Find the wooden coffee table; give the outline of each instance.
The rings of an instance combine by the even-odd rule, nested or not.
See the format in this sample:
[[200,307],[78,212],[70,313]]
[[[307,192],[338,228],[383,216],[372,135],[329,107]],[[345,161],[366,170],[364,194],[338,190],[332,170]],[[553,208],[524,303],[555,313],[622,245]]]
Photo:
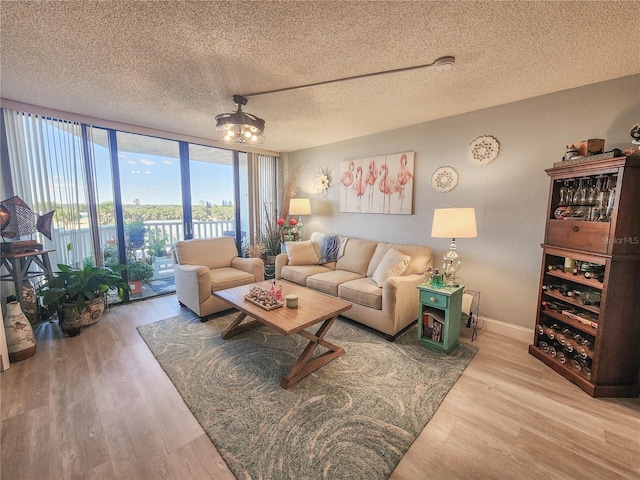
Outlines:
[[[310,341],[291,369],[281,381],[282,388],[288,388],[303,378],[332,360],[343,355],[344,349],[326,341],[324,337],[339,314],[351,308],[351,304],[338,298],[317,292],[289,282],[281,281],[285,295],[296,294],[299,298],[299,305],[297,309],[290,309],[285,306],[271,310],[266,310],[244,299],[253,286],[269,290],[272,282],[266,281],[213,292],[214,295],[228,302],[241,312],[238,316],[220,336],[225,340],[236,334],[262,324],[286,336],[297,334]],[[328,351],[311,360],[310,359],[319,344],[326,347]],[[315,334],[306,331],[305,328],[323,322]],[[242,323],[247,316],[255,319]]]

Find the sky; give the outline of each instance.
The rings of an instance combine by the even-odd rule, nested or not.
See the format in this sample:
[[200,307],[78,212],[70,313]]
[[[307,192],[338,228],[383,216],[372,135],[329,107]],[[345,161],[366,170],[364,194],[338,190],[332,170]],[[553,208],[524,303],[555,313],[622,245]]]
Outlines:
[[[136,198],[143,205],[180,205],[182,201],[179,159],[132,152],[119,152],[120,175],[122,199],[124,204],[133,204]],[[190,161],[191,178],[192,204],[197,205],[202,201],[220,205],[225,201],[234,201],[233,171],[232,166],[199,161]],[[113,200],[112,195],[111,176],[108,149],[94,143],[96,158],[96,174],[98,181],[98,195],[100,203]]]

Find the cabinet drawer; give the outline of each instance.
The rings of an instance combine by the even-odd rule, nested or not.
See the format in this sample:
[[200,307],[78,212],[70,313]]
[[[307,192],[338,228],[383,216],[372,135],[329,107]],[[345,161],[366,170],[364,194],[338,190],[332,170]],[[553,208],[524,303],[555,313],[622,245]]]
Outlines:
[[434,292],[421,291],[420,298],[420,303],[442,309],[448,309],[449,303],[449,297],[448,295],[433,293]]
[[546,244],[560,246],[566,248],[570,248],[597,253],[607,253],[610,225],[608,222],[595,222],[563,220],[548,220]]

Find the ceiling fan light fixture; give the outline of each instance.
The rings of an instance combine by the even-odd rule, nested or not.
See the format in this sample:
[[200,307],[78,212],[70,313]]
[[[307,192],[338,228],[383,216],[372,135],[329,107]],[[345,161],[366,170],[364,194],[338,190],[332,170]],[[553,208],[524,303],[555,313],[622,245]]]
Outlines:
[[238,107],[237,111],[233,113],[225,113],[215,116],[216,128],[219,140],[225,143],[242,144],[260,144],[264,142],[264,137],[263,135],[265,124],[264,120],[252,114],[242,111],[242,106],[247,104],[247,98],[239,95],[234,95],[233,99]]

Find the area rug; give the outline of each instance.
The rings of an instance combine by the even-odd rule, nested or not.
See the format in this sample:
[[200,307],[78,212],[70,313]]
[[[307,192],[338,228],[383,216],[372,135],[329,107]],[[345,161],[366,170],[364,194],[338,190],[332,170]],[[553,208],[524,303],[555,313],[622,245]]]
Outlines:
[[308,342],[297,335],[286,337],[262,326],[241,333],[227,340],[222,340],[219,335],[235,317],[235,313],[212,318],[203,324],[194,314],[186,314],[138,327],[139,332],[199,423],[215,445],[237,479],[354,479],[387,479],[476,353],[477,347],[461,343],[449,356],[425,349],[417,342],[417,327],[413,326],[392,343],[383,339],[382,335],[353,322],[339,318],[328,333],[327,340],[344,348],[346,353],[285,390],[280,387],[280,380],[286,374]]
[[174,277],[168,277],[168,278],[152,280],[147,283],[157,294],[173,293],[176,291]]

